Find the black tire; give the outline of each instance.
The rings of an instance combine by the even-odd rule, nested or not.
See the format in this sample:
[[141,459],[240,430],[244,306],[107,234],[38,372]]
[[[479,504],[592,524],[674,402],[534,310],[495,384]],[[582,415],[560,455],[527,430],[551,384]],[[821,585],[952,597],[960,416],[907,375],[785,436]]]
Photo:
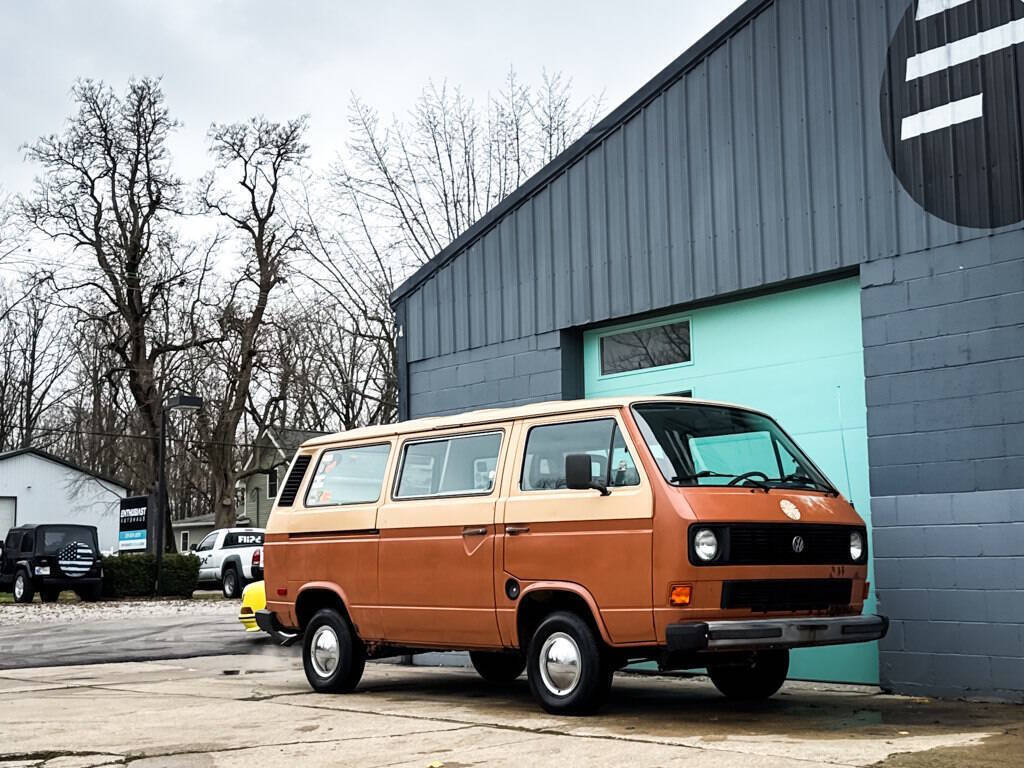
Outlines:
[[58,601],[61,590],[54,588],[44,588],[40,590],[40,597],[42,602],[47,603],[54,603]]
[[86,587],[76,590],[77,596],[84,602],[94,602],[99,600],[102,595],[102,588],[100,584],[96,584],[91,586]]
[[[333,609],[325,608],[316,613],[305,628],[303,639],[303,663],[307,679],[314,691],[321,693],[348,693],[358,685],[364,670],[366,658],[364,647],[346,619]],[[314,654],[314,644],[328,650],[333,643],[337,659],[332,663],[322,661],[320,656]]]
[[[527,672],[531,691],[542,707],[549,713],[570,715],[589,714],[600,708],[607,699],[614,670],[604,657],[604,650],[600,639],[585,619],[571,612],[557,612],[548,616],[539,626],[531,639],[527,656]],[[562,680],[555,676],[560,670],[547,665],[542,670],[541,657],[547,658],[552,652],[565,658],[576,660],[576,665],[561,666]],[[561,682],[567,683],[564,689],[558,689]]]
[[493,684],[507,684],[513,682],[524,671],[526,664],[526,660],[521,654],[513,652],[493,652],[471,651],[470,655],[471,663],[482,679]]
[[12,586],[12,592],[16,603],[26,604],[32,602],[35,594],[35,586],[27,571],[23,569],[19,569],[16,574]]
[[234,599],[240,597],[241,593],[241,580],[235,567],[229,566],[224,570],[221,580],[222,594],[227,599]]
[[757,652],[741,658],[708,665],[708,673],[716,688],[729,699],[744,701],[756,701],[768,699],[780,689],[787,677],[789,665],[789,650],[784,649]]

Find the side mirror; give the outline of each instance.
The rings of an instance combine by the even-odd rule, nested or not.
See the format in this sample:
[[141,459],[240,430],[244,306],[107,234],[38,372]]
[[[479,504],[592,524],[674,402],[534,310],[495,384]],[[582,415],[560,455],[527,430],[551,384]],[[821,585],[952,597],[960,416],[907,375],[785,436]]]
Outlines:
[[189,549],[190,552],[195,552],[197,549],[197,544],[191,544],[190,548]]
[[592,457],[588,454],[570,454],[565,456],[565,468],[566,488],[576,490],[584,490],[591,489],[598,490],[603,497],[611,494],[604,484],[594,480],[592,476]]

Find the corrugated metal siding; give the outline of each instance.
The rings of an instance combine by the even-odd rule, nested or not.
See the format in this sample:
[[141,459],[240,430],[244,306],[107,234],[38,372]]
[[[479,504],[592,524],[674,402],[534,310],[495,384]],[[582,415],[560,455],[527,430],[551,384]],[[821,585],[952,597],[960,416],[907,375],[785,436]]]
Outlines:
[[905,0],[778,0],[764,8],[570,165],[454,256],[406,297],[409,361],[565,328],[608,320],[854,265],[980,235],[982,231],[959,228],[927,214],[899,186],[880,139],[879,92],[889,41],[910,4]]

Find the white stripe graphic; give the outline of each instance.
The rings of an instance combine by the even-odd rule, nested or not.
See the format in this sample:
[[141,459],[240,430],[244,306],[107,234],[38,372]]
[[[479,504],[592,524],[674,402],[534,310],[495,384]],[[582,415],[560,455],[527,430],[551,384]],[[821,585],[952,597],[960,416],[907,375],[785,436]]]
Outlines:
[[919,21],[926,18],[939,14],[954,7],[971,2],[971,0],[919,0],[915,20]]
[[978,95],[955,101],[905,117],[902,121],[901,130],[901,140],[905,141],[918,136],[982,117],[983,113],[983,93]]
[[1019,19],[982,32],[912,56],[907,60],[906,77],[907,82],[938,72],[1024,42],[1024,19]]

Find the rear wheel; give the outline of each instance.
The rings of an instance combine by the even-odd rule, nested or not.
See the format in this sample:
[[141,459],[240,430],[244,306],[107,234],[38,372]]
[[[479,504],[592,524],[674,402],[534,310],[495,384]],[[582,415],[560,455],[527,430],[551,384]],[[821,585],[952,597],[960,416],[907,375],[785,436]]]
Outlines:
[[586,621],[576,614],[568,612],[556,612],[547,617],[538,627],[531,640],[527,656],[527,668],[530,687],[534,696],[545,710],[554,714],[586,714],[597,710],[606,700],[611,684],[613,669],[605,660],[600,639]]
[[757,652],[738,659],[709,664],[707,668],[710,678],[716,687],[722,694],[731,699],[752,701],[770,698],[780,689],[787,677],[789,664],[789,650],[784,649]]
[[226,568],[222,576],[222,592],[224,597],[228,599],[234,599],[240,595],[240,580],[236,569],[232,566]]
[[362,643],[353,631],[348,621],[334,609],[324,608],[315,614],[305,629],[303,640],[303,662],[307,679],[314,690],[323,693],[333,692],[338,693],[350,692],[356,687],[362,675],[366,662],[365,650]]
[[21,569],[16,573],[12,589],[15,603],[31,603],[34,597],[35,589],[31,579],[25,570]]
[[515,680],[524,670],[526,662],[520,653],[472,651],[470,655],[471,663],[480,676],[486,681],[495,684],[506,684]]
[[100,584],[95,584],[90,586],[81,588],[75,591],[76,593],[81,600],[85,602],[94,602],[99,600],[102,594],[102,588]]
[[41,601],[45,603],[53,603],[58,601],[61,590],[53,588],[42,588],[40,592]]

